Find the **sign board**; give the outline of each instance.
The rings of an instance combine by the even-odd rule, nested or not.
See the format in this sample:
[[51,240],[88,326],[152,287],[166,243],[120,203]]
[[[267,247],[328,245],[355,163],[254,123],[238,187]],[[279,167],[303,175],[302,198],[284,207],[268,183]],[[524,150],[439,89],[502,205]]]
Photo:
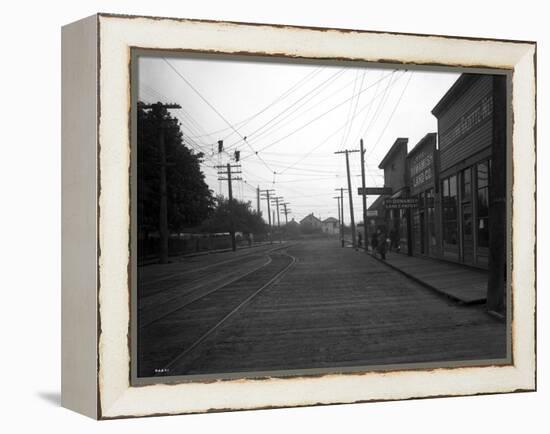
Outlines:
[[377,217],[378,215],[378,210],[367,210],[367,217]]
[[394,199],[386,199],[384,203],[386,209],[399,209],[418,208],[418,198],[396,198]]
[[423,149],[414,156],[409,163],[410,185],[412,189],[416,191],[427,184],[433,184],[434,170],[433,150],[429,148],[427,149]]
[[[366,187],[365,190],[365,194],[368,195],[391,195],[392,193],[392,188],[390,187]],[[363,188],[359,186],[358,191],[358,195],[363,195]]]
[[486,120],[490,118],[493,112],[493,101],[492,96],[490,94],[482,98],[482,100],[459,119],[450,127],[445,130],[440,136],[440,148],[442,149],[447,147],[475,129],[479,126]]

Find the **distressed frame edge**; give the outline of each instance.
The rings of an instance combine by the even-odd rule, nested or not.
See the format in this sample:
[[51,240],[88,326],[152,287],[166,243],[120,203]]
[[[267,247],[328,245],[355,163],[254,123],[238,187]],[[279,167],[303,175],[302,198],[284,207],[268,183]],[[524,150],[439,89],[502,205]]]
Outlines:
[[[510,390],[493,392],[481,392],[481,394],[500,393],[507,393],[515,391],[525,391],[536,390],[536,339],[534,342],[534,381],[532,385],[527,378],[526,388],[520,387],[514,390]],[[316,402],[318,403],[300,404],[286,404],[269,406],[251,407],[217,408],[203,410],[206,411],[240,410],[242,409],[263,408],[310,405],[320,405],[326,402]],[[534,88],[534,94],[536,98],[536,43],[527,43],[528,45],[525,50],[526,55],[529,56],[529,52],[532,48],[533,66],[532,64],[533,76],[529,77]],[[122,413],[116,414],[117,410],[114,408],[109,408],[105,413],[103,418],[111,418],[126,417],[145,416],[150,414],[124,414]],[[536,165],[536,105],[533,105],[533,147],[535,162]],[[465,394],[461,393],[458,395],[429,395],[422,396],[420,393],[415,396],[400,398],[388,398],[391,399],[420,399],[425,397],[442,396],[456,396],[473,395],[478,394],[474,392]],[[166,414],[176,414],[201,412],[203,411],[188,411],[182,410],[177,412],[158,413],[154,413],[155,415]],[[389,399],[370,399],[354,401],[345,401],[348,402],[369,402]],[[295,29],[309,29],[302,27],[292,26]],[[533,243],[536,252],[536,234]],[[536,178],[533,191],[536,195]],[[327,402],[326,404],[335,403],[346,403],[344,402]],[[442,37],[449,39],[460,39],[453,37]],[[425,37],[436,36],[434,35],[419,35]],[[363,33],[374,33],[366,31],[357,31]],[[473,40],[488,40],[483,38]],[[146,17],[148,19],[154,19],[156,18]],[[191,21],[183,19],[180,21]],[[284,28],[291,26],[280,26]],[[495,40],[499,42],[504,42],[501,40]],[[536,224],[536,213],[534,223]],[[536,291],[536,280],[534,288]],[[253,27],[254,24],[247,24]],[[108,410],[115,410],[113,413]],[[531,265],[536,267],[536,263]],[[533,272],[536,272],[535,268],[533,268]],[[104,14],[100,15],[110,17]],[[170,19],[174,21],[179,19]],[[98,346],[98,352],[101,350]],[[129,17],[132,18],[140,18],[138,17]],[[216,23],[224,23],[222,22],[213,22]],[[535,165],[532,169],[536,169]],[[234,23],[238,25],[241,23]],[[385,34],[386,32],[380,32]]]
[[98,128],[99,110],[98,65],[99,47],[97,43],[99,24],[99,19],[97,14],[61,27],[61,66],[62,72],[61,95],[62,107],[61,111],[62,181],[62,208],[61,221],[62,225],[61,312],[61,406],[95,419],[100,419],[98,368],[99,305],[97,301],[98,287],[97,249],[98,221],[97,207],[98,203],[97,188],[99,184],[98,167]]

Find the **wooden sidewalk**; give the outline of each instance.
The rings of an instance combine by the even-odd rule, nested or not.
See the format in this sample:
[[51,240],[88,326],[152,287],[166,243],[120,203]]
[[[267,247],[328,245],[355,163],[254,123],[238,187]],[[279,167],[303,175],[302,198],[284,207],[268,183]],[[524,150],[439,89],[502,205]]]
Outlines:
[[374,257],[377,259],[421,284],[464,304],[478,304],[486,302],[486,297],[488,276],[488,272],[484,270],[435,259],[423,257],[411,257],[403,254],[388,252],[385,261],[381,260],[379,255]]

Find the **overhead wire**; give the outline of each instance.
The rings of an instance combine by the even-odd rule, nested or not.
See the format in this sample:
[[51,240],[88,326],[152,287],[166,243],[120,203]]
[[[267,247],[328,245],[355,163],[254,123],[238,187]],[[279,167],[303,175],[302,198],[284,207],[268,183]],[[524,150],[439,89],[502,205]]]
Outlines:
[[405,92],[408,87],[413,75],[413,71],[410,71],[408,80],[407,81],[389,117],[383,129],[379,135],[377,140],[374,145],[366,156],[367,159],[373,153],[377,146],[380,142],[382,137],[390,123],[396,111],[400,104],[402,99]]
[[269,166],[247,141],[245,137],[239,132],[236,129],[211,103],[186,79],[167,59],[163,57],[163,59],[168,66],[198,95],[223,121],[239,136],[244,140],[254,153],[263,163],[271,172],[272,170]]
[[[352,98],[347,98],[347,99],[330,108],[330,109],[322,113],[301,126],[297,128],[283,137],[270,143],[270,144],[264,146],[256,151],[255,152],[256,156],[260,152],[273,146],[279,143],[297,132],[310,125],[314,122],[320,119],[343,105],[348,102]],[[357,93],[359,94],[365,91],[372,86],[374,86],[374,84]],[[389,75],[389,74],[383,78],[386,79]],[[248,158],[247,156],[242,159]]]
[[[247,134],[247,140],[253,141],[257,140],[278,125],[289,117],[319,94],[324,87],[332,83],[340,75],[346,71],[342,68],[315,87],[276,115],[263,124],[251,133]],[[302,103],[292,111],[278,121],[267,128],[255,137],[256,133],[262,130],[290,109],[300,103]],[[234,147],[238,145],[238,141],[229,146]]]
[[[344,128],[345,124],[343,124],[336,129],[323,140],[311,149],[310,151],[283,170],[279,173],[283,174],[287,170],[293,167],[302,161],[310,155],[316,150],[325,144],[343,128]],[[357,116],[364,110],[371,105],[377,99],[379,95],[375,95],[369,102],[369,103],[362,107],[354,116]]]
[[[286,90],[283,94],[279,95],[276,99],[260,110],[252,115],[234,124],[240,128],[245,125],[263,113],[276,104],[284,99],[316,75],[325,68],[319,67],[309,72],[306,76],[302,78],[290,88]],[[226,127],[209,133],[206,135],[216,135],[220,133],[231,129],[230,127]],[[228,138],[229,136],[224,137]]]

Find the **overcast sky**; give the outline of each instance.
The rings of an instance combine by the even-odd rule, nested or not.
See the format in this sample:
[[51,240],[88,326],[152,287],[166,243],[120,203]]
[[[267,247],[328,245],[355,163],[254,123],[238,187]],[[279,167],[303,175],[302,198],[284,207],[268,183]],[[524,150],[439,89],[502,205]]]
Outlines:
[[[413,71],[350,66],[337,63],[325,64],[225,59],[213,57],[167,57],[141,57],[139,63],[139,99],[146,102],[173,102],[181,105],[183,109],[171,111],[179,120],[188,145],[205,153],[203,168],[208,185],[217,194],[227,195],[227,181],[217,181],[218,176],[213,166],[230,162],[235,149],[241,150],[242,181],[233,183],[234,198],[251,201],[256,208],[256,187],[275,190],[275,194],[284,198],[297,222],[311,212],[323,219],[337,216],[336,188],[347,187],[345,156],[333,152],[344,149],[358,149],[360,137],[364,140],[366,152],[367,186],[383,186],[383,174],[377,166],[397,137],[409,138],[409,151],[427,133],[437,131],[437,124],[431,110],[458,77],[458,73]],[[361,202],[356,189],[361,185],[360,153],[349,154],[356,223],[362,220]],[[217,154],[217,140],[223,140],[226,153]],[[345,220],[349,223],[349,206],[345,200]],[[261,206],[266,219],[266,203],[263,199]],[[377,197],[368,196],[369,205]]]

